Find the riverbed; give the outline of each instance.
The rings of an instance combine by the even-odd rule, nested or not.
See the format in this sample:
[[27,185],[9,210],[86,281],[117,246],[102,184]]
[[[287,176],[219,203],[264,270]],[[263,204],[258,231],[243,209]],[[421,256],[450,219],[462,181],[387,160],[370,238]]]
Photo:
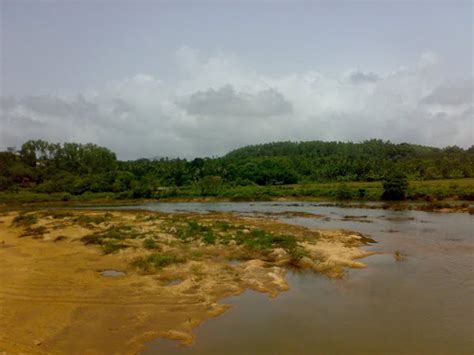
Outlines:
[[[350,209],[305,202],[259,202],[252,203],[154,203],[133,207],[148,210],[166,212],[231,212],[247,215],[265,214],[285,222],[320,229],[340,228],[358,231],[373,237],[378,243],[364,248],[383,253],[364,258],[367,269],[351,269],[343,279],[334,280],[308,272],[290,272],[287,277],[291,289],[274,299],[252,291],[221,301],[234,306],[221,316],[206,321],[195,331],[196,339],[193,345],[185,346],[173,341],[159,339],[148,343],[144,354],[164,353],[169,354],[371,354],[471,354],[474,350],[474,281],[473,272],[474,258],[473,215],[458,213],[445,214],[416,211],[395,211],[371,209]],[[308,213],[306,217],[295,217],[295,212]],[[396,251],[402,260],[396,261]]]

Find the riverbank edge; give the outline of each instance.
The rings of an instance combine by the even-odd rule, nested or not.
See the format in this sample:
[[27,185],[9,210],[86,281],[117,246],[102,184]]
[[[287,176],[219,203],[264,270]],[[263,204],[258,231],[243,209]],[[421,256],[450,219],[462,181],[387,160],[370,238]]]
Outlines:
[[338,200],[314,197],[301,197],[287,196],[262,199],[248,199],[236,201],[228,198],[214,197],[179,197],[140,199],[123,199],[101,198],[86,200],[74,200],[62,201],[58,200],[32,201],[10,200],[3,202],[0,195],[0,210],[16,210],[20,209],[58,207],[64,208],[71,207],[100,207],[128,206],[133,207],[141,205],[157,203],[247,203],[251,202],[294,203],[316,203],[321,206],[330,207],[379,209],[399,211],[413,210],[420,211],[442,213],[465,213],[474,214],[474,202],[465,200],[449,199],[438,201],[413,200],[395,201],[384,201]]

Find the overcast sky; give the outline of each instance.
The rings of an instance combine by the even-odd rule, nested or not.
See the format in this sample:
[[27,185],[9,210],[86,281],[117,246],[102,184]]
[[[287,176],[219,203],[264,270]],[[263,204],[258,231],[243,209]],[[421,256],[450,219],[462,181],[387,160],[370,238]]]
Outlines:
[[0,104],[0,149],[20,145],[28,139],[43,139],[56,142],[91,142],[109,147],[123,159],[160,156],[187,157],[222,154],[238,146],[281,140],[360,140],[376,138],[438,146],[455,145],[467,147],[473,144],[473,52],[473,1],[306,1],[114,1],[110,0],[54,1],[1,0]]

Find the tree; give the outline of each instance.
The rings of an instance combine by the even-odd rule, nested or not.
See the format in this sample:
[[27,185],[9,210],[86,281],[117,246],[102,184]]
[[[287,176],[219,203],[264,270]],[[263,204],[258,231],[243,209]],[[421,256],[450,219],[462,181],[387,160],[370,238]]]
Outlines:
[[383,189],[382,200],[401,200],[405,199],[408,187],[408,183],[406,175],[400,172],[395,172],[385,177],[383,183]]
[[206,176],[199,181],[200,193],[205,196],[210,195],[215,195],[222,182],[222,178],[219,176]]

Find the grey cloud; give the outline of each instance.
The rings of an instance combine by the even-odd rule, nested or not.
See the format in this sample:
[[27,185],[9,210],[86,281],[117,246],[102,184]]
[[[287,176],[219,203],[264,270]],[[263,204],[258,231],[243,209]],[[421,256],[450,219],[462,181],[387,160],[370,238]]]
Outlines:
[[217,90],[211,89],[204,91],[199,91],[192,95],[188,99],[177,103],[189,114],[195,115],[216,116],[267,117],[275,115],[287,114],[292,112],[292,106],[281,93],[273,89],[268,89],[252,94],[236,92],[232,85],[227,85]]
[[17,99],[13,97],[6,97],[0,96],[0,108],[2,111],[7,110],[14,108],[17,104]]
[[365,73],[361,71],[351,71],[347,77],[347,78],[350,82],[354,84],[367,83],[373,83],[379,81],[380,77],[376,74],[371,72]]
[[421,104],[433,104],[455,106],[472,103],[474,100],[474,85],[473,80],[461,80],[459,81],[455,81],[447,82],[441,85],[436,88],[427,96],[422,99]]

